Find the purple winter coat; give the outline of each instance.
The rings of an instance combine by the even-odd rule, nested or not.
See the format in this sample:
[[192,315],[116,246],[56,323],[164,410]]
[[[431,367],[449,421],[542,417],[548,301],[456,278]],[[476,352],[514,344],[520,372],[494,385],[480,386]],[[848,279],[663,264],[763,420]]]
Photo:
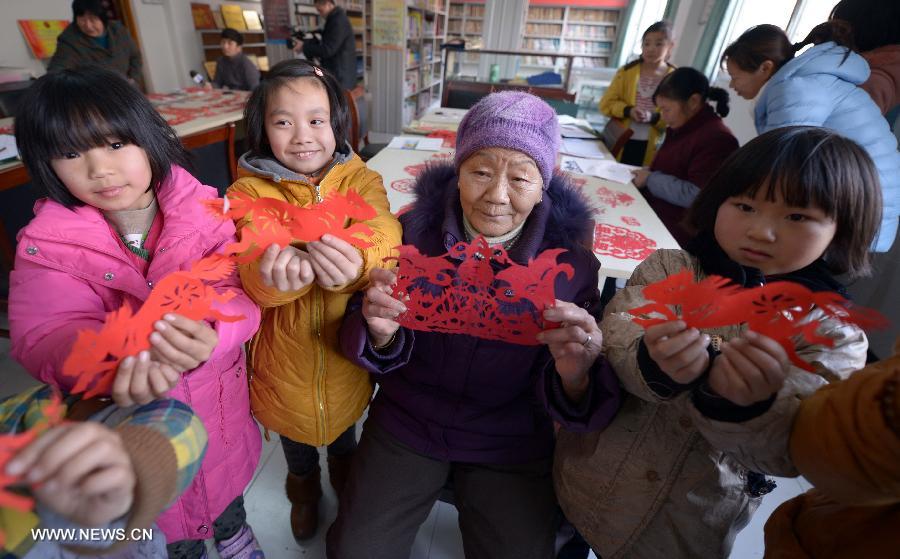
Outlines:
[[[554,445],[553,420],[572,431],[601,430],[611,421],[621,400],[616,375],[601,356],[591,368],[589,393],[578,407],[566,400],[547,345],[525,346],[474,337],[400,329],[390,355],[376,355],[369,342],[359,294],[350,302],[341,332],[341,346],[347,358],[375,374],[379,389],[369,411],[369,418],[415,451],[439,460],[499,464],[524,463],[551,457]],[[589,208],[579,194],[571,188],[563,176],[556,175],[529,217],[521,237],[508,253],[512,260],[524,264],[549,247],[568,249],[558,260],[572,265],[576,273],[571,281],[561,275],[556,281],[557,298],[583,306],[595,315],[599,309],[598,260],[579,242],[589,238],[592,225]],[[401,219],[404,232],[402,243],[415,245],[424,255],[438,256],[464,238],[456,172],[451,165],[437,165],[420,174],[416,187],[417,202]]]

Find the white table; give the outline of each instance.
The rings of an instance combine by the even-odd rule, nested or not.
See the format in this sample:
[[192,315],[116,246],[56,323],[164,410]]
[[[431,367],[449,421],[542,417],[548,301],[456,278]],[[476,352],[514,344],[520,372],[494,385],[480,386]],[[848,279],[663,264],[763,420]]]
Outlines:
[[[601,274],[606,277],[629,278],[637,265],[658,248],[680,248],[677,243],[643,197],[632,184],[623,184],[583,175],[572,175],[572,180],[580,188],[596,211],[595,217],[594,252],[601,264]],[[382,174],[392,212],[402,214],[415,199],[412,190],[416,176],[424,169],[426,162],[438,160],[452,161],[453,151],[446,148],[438,152],[392,149],[384,149],[368,162],[368,166]]]

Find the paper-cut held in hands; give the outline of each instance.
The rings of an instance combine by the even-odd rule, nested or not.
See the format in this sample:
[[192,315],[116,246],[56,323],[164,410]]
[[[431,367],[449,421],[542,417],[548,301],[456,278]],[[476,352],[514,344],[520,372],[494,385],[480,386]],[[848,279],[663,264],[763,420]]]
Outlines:
[[362,221],[376,217],[377,211],[353,190],[344,194],[334,193],[321,202],[306,208],[298,207],[284,201],[268,198],[255,199],[241,192],[226,198],[204,201],[204,205],[222,220],[245,220],[240,241],[225,248],[227,255],[213,255],[195,262],[189,271],[178,271],[167,276],[158,282],[148,298],[136,313],[128,304],[107,314],[104,325],[98,330],[80,330],[63,367],[63,375],[78,378],[71,393],[84,393],[84,397],[109,394],[119,365],[123,359],[150,348],[149,336],[154,332],[154,323],[167,314],[178,314],[192,320],[214,320],[229,322],[241,320],[244,316],[228,316],[216,310],[216,305],[226,303],[236,295],[233,291],[218,292],[208,283],[224,279],[234,272],[235,264],[250,262],[260,257],[270,245],[277,244],[283,247],[293,243],[318,241],[325,233],[340,238],[359,248],[369,248],[371,229]]
[[[885,318],[873,310],[855,306],[838,294],[831,292],[814,292],[802,285],[787,281],[777,281],[753,288],[744,288],[721,276],[708,276],[697,283],[692,272],[684,270],[661,281],[644,287],[643,296],[650,302],[629,311],[635,323],[645,328],[668,321],[681,320],[690,328],[705,329],[744,324],[751,330],[773,339],[784,348],[792,363],[802,369],[812,372],[816,369],[797,354],[794,343],[801,337],[810,343],[833,347],[834,340],[817,332],[819,321],[813,313],[817,309],[826,315],[843,323],[854,324],[864,329],[885,327],[887,322]],[[680,314],[676,312],[675,307],[680,308]]]
[[565,250],[553,249],[542,252],[526,266],[513,262],[501,245],[491,247],[481,235],[470,243],[461,242],[453,246],[448,253],[432,257],[423,255],[412,245],[399,246],[399,264],[397,281],[393,288],[393,297],[403,300],[408,310],[396,319],[402,326],[415,330],[469,335],[485,339],[498,340],[524,345],[539,345],[535,335],[544,330],[558,325],[544,321],[541,313],[555,303],[554,284],[560,273],[571,279],[575,271],[570,265],[556,261]]
[[[254,198],[244,193],[232,194],[224,198],[204,202],[216,215],[224,219],[243,220],[247,222],[241,230],[241,241],[227,248],[228,252],[237,255],[235,262],[247,263],[258,259],[268,247],[274,244],[284,247],[293,243],[318,241],[325,233],[339,238],[360,249],[368,248],[372,243],[366,238],[373,233],[367,224],[359,222],[376,217],[377,211],[357,192],[350,190],[344,195],[334,192],[322,202],[308,207],[299,207],[288,202],[271,198]],[[351,220],[356,221],[348,226]]]
[[107,314],[104,325],[99,331],[83,330],[79,332],[72,349],[63,366],[63,374],[78,379],[71,393],[84,393],[85,398],[103,394],[109,394],[119,365],[126,357],[138,355],[142,351],[151,349],[149,338],[154,330],[154,323],[170,313],[177,314],[196,321],[207,319],[228,322],[240,321],[244,316],[227,316],[215,309],[214,305],[226,303],[235,296],[235,292],[228,290],[219,292],[207,283],[227,278],[234,271],[235,263],[224,255],[213,255],[195,262],[189,271],[177,271],[160,280],[137,313],[127,304],[117,310]]
[[31,497],[10,490],[11,487],[22,482],[24,473],[14,476],[6,474],[6,468],[8,463],[16,454],[35,440],[42,433],[52,427],[61,423],[65,411],[59,394],[54,394],[53,398],[39,410],[39,417],[30,429],[21,433],[0,435],[0,507],[10,508],[22,512],[30,511],[35,504]]

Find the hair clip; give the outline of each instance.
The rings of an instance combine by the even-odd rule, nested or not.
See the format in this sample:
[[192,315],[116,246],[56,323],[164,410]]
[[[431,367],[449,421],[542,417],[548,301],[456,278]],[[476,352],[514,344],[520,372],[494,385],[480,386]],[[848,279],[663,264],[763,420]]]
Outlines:
[[314,71],[317,76],[320,77],[324,77],[324,73],[323,72],[319,67],[315,66],[313,66]]

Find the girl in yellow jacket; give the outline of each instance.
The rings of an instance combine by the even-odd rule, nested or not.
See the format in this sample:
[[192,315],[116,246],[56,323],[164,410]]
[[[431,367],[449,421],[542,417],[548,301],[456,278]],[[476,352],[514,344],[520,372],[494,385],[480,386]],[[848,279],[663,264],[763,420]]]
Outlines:
[[[341,491],[356,443],[355,424],[368,404],[373,389],[367,373],[345,360],[338,346],[338,332],[349,297],[365,285],[369,270],[379,265],[401,241],[401,227],[391,212],[380,174],[368,169],[348,144],[348,111],[342,89],[332,75],[304,60],[288,60],[275,65],[249,98],[245,113],[250,151],[239,159],[244,177],[235,182],[228,191],[287,201],[303,208],[320,203],[331,193],[355,190],[378,212],[376,217],[366,222],[372,230],[371,247],[362,251],[329,234],[302,247],[271,245],[260,260],[241,267],[240,272],[245,291],[262,307],[262,325],[251,343],[251,404],[254,415],[266,429],[279,433],[288,464],[287,495],[291,503],[291,527],[296,540],[308,539],[316,533],[321,492],[318,447],[328,445],[329,480],[337,493]],[[245,223],[238,223],[238,236]]]
[[662,78],[676,68],[667,62],[674,45],[671,25],[664,21],[658,21],[647,28],[642,37],[642,54],[638,59],[627,64],[618,70],[600,102],[600,112],[607,117],[623,119],[625,126],[633,129],[633,135],[626,144],[619,158],[622,163],[638,166],[649,166],[653,159],[660,134],[665,130],[665,123],[661,120],[653,99],[653,95]]

